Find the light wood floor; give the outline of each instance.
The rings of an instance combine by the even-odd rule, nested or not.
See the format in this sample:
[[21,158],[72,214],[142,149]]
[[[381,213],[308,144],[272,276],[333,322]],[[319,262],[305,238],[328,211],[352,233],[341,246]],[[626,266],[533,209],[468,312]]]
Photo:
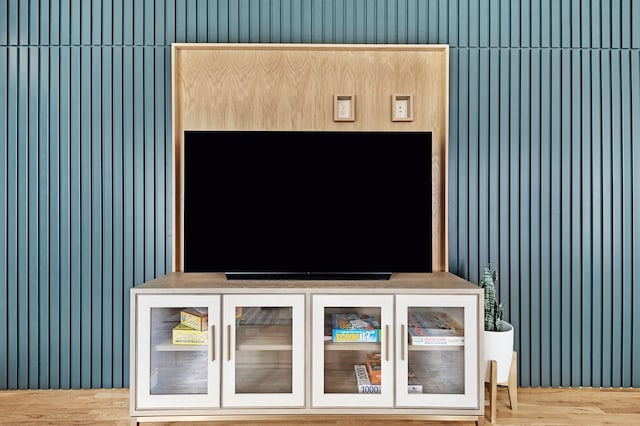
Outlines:
[[[497,424],[514,425],[640,425],[640,389],[598,389],[518,388],[518,412],[509,410],[507,389],[499,389]],[[6,425],[124,425],[129,425],[129,389],[107,389],[103,390],[42,390],[0,391],[0,425]],[[313,426],[328,426],[337,425],[360,426],[371,424],[370,420],[359,420],[355,418],[341,418],[319,421],[310,421],[290,423],[265,421],[258,424],[269,424],[275,426],[294,425]],[[395,421],[382,421],[375,424],[412,426],[442,424],[437,422]],[[256,425],[259,423],[235,422],[214,422],[214,426],[233,425]],[[208,423],[169,423],[176,426],[202,426]],[[450,423],[461,426],[474,423],[464,422]],[[166,423],[150,423],[155,426],[170,425]]]

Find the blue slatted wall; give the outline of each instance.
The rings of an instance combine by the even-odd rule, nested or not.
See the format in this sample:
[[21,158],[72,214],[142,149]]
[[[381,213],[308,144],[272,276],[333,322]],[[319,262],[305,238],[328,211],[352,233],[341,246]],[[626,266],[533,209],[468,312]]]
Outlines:
[[592,1],[346,0],[92,0],[0,1],[0,389],[128,387],[128,320],[129,288],[169,271],[171,258],[170,43],[175,42],[334,43],[441,43],[450,45],[450,105],[449,212],[450,270],[477,283],[481,267],[490,261],[500,269],[499,293],[506,306],[506,318],[515,325],[521,386],[640,387],[640,330],[637,313],[640,309],[640,153],[640,24],[640,4],[629,0]]

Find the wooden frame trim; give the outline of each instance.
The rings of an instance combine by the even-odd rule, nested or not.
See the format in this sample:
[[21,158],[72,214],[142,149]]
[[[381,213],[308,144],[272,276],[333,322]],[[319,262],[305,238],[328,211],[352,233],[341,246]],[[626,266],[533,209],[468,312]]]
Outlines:
[[[258,129],[283,130],[312,130],[333,129],[337,126],[344,130],[434,130],[425,126],[425,114],[436,114],[438,122],[432,168],[434,176],[433,230],[435,235],[432,242],[433,262],[433,271],[448,271],[448,195],[449,45],[351,44],[275,44],[253,43],[173,43],[172,48],[172,150],[173,156],[172,179],[173,185],[172,222],[173,255],[172,271],[183,271],[182,200],[182,136],[185,129],[193,126],[185,118],[187,106],[195,100],[189,97],[189,87],[193,84],[202,82],[186,81],[190,74],[186,68],[195,66],[205,70],[208,79],[218,71],[202,65],[212,63],[205,55],[220,55],[223,61],[215,63],[224,69],[224,61],[236,54],[243,60],[256,61],[254,54],[262,60],[265,54],[292,61],[291,56],[308,54],[316,56],[329,53],[343,63],[337,63],[336,69],[347,74],[354,71],[349,67],[360,60],[369,60],[373,57],[389,55],[390,60],[377,62],[378,67],[365,76],[360,75],[342,87],[329,88],[331,114],[326,121],[304,118],[308,116],[291,118],[287,128],[279,127],[281,123],[275,123],[264,120],[258,124]],[[401,79],[394,80],[397,87],[387,93],[384,108],[379,108],[384,114],[375,111],[378,107],[366,109],[367,102],[353,87],[361,83],[357,78],[380,78],[381,72],[387,73],[384,78],[389,77],[389,64],[395,56],[414,53],[418,55],[433,54],[435,63],[428,63],[436,68],[438,74],[434,78],[440,83],[432,86],[441,92],[426,93],[418,88],[410,87]],[[333,122],[333,97],[334,93],[353,93],[358,99],[358,120],[351,122]],[[391,122],[388,98],[395,93],[412,93],[414,122]],[[206,127],[213,130],[237,129],[256,130],[240,118],[234,117],[235,121],[221,122],[208,122]],[[419,74],[421,70],[415,65],[421,61],[417,60],[408,64],[398,61],[398,67],[409,73]],[[437,110],[425,111],[425,95],[440,100]],[[211,94],[204,91],[191,90],[198,96],[209,99]],[[422,80],[414,79],[413,84],[422,84]],[[260,72],[260,68],[253,70],[248,67],[249,72]],[[318,116],[319,112],[317,107],[311,111]],[[202,54],[201,58],[194,61],[194,56]],[[214,106],[205,114],[211,114]],[[377,113],[380,118],[372,118]],[[190,59],[183,61],[183,56]],[[199,126],[204,129],[201,121]]]

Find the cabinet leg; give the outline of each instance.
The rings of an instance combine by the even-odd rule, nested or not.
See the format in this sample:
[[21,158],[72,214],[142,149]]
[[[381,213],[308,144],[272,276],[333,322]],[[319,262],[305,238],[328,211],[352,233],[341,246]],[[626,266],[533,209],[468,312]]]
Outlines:
[[479,415],[475,423],[476,425],[477,426],[484,426],[484,417]]

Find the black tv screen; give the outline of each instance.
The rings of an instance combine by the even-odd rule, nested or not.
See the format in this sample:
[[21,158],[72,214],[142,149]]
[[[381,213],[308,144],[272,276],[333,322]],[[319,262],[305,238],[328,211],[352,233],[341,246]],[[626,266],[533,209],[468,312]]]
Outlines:
[[183,224],[185,272],[226,272],[229,277],[328,278],[387,278],[394,272],[432,272],[432,205],[431,132],[323,131],[186,131],[184,137]]

